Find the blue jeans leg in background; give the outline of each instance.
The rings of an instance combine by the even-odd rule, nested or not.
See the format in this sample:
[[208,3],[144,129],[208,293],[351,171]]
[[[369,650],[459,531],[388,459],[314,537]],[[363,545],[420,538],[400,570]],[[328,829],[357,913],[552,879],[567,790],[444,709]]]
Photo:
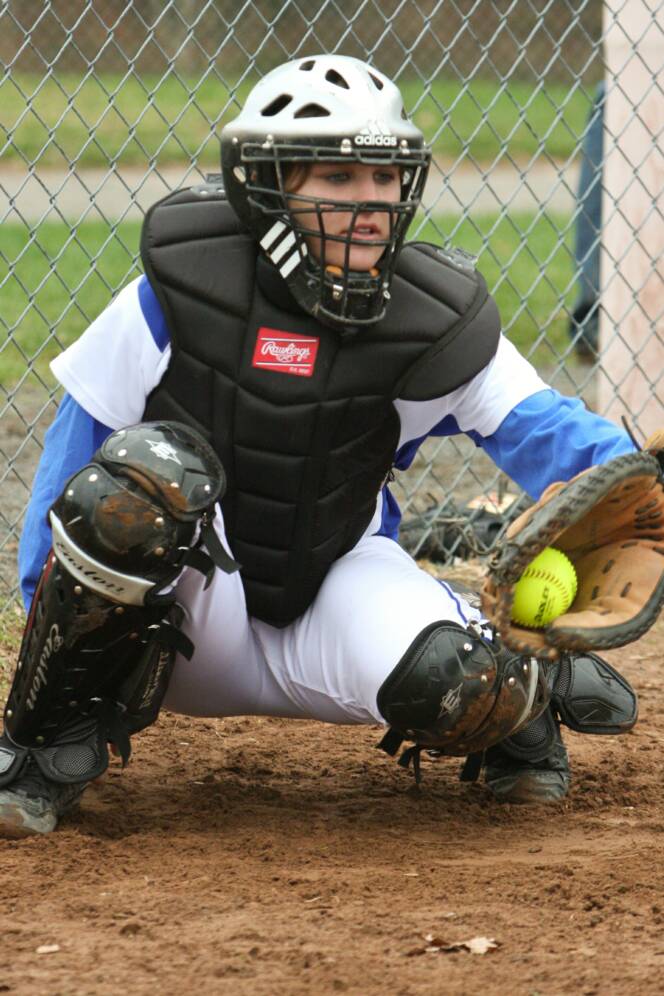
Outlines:
[[599,83],[583,140],[581,167],[579,183],[574,255],[578,279],[578,294],[570,321],[569,334],[579,356],[595,358],[598,344],[599,306],[599,278],[602,214],[602,178],[604,133],[604,110],[605,88],[604,83]]

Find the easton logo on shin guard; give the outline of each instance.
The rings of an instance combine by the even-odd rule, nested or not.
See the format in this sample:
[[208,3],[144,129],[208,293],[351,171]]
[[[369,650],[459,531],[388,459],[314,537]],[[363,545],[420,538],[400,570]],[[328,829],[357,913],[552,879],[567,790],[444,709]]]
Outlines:
[[53,548],[57,557],[77,580],[111,599],[141,605],[146,594],[154,585],[142,578],[134,578],[117,571],[107,569],[78,547],[67,534],[62,522],[52,509],[49,514],[49,520],[51,525]]
[[59,630],[58,625],[54,623],[51,627],[41,652],[35,671],[32,682],[26,696],[26,708],[34,711],[39,691],[48,683],[48,668],[51,657],[60,650],[64,642]]

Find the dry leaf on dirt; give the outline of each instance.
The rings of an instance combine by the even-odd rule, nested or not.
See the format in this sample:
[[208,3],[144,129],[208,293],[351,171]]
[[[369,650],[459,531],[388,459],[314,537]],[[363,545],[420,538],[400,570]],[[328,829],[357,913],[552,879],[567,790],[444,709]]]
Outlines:
[[500,945],[492,938],[477,936],[463,943],[471,954],[485,954],[490,951],[495,949]]
[[450,943],[431,934],[427,934],[424,938],[426,942],[426,947],[414,949],[406,953],[409,955],[441,953],[452,953],[465,950],[472,954],[478,954],[483,955],[499,947],[499,943],[493,938],[477,936],[465,941],[455,942]]

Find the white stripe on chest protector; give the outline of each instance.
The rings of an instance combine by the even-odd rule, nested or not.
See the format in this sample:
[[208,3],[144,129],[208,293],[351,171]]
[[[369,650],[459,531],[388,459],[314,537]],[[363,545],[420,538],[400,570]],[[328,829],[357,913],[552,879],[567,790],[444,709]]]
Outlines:
[[273,244],[285,229],[287,227],[285,223],[281,221],[277,221],[268,231],[263,237],[260,242],[262,248],[267,251],[268,247]]
[[291,250],[295,243],[295,234],[292,230],[273,251],[269,252],[270,259],[276,264]]
[[296,250],[286,261],[279,271],[282,277],[285,278],[298,266],[301,261],[300,253]]
[[280,268],[280,274],[285,279],[299,264],[303,257],[307,255],[307,248],[306,244],[302,243],[299,250],[293,253]]

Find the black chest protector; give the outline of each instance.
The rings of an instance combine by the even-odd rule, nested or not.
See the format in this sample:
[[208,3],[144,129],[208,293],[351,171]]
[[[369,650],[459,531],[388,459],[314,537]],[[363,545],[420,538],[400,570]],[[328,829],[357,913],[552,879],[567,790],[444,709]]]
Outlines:
[[[142,255],[146,273],[162,307],[171,337],[172,356],[164,377],[148,399],[144,419],[175,419],[195,427],[211,442],[226,470],[229,485],[222,503],[227,535],[234,555],[240,563],[249,613],[276,626],[286,625],[308,609],[333,562],[357,543],[373,517],[379,492],[392,465],[399,439],[400,421],[393,400],[424,401],[445,395],[475,376],[495,356],[500,330],[498,313],[481,275],[428,244],[412,244],[403,248],[391,290],[392,298],[385,319],[351,335],[322,325],[299,310],[287,293],[271,294],[266,281],[257,278],[257,249],[217,187],[207,186],[172,193],[149,211],[142,234]],[[277,273],[261,258],[259,265]]]

